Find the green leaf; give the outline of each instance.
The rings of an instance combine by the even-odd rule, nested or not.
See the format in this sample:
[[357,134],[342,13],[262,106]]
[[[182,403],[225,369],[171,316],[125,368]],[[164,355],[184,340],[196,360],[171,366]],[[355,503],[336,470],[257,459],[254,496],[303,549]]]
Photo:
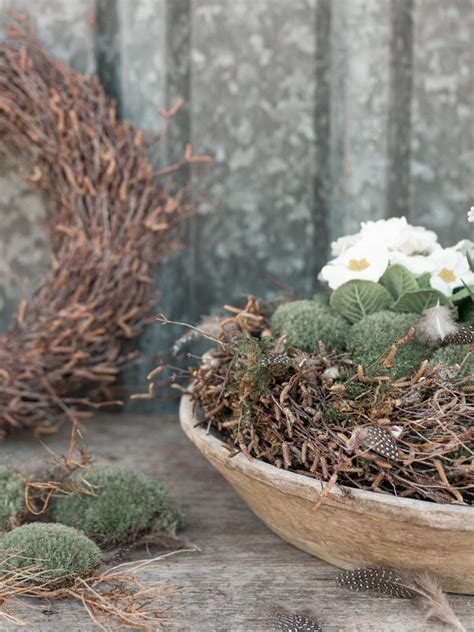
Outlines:
[[411,291],[415,291],[419,289],[417,281],[413,274],[405,267],[399,264],[395,264],[388,267],[378,282],[387,289],[395,300],[399,298],[404,294]]
[[474,286],[465,286],[464,288],[459,290],[452,295],[452,303],[456,304],[460,303],[466,299],[471,298],[474,302]]
[[421,275],[417,280],[420,289],[429,289],[431,286],[430,282],[431,276],[430,272],[426,272]]
[[367,315],[387,309],[393,301],[388,290],[379,284],[371,281],[363,280],[352,280],[343,284],[332,293],[330,300],[330,304],[333,309],[352,323],[357,322]]
[[421,313],[426,309],[434,306],[438,303],[446,305],[452,305],[452,302],[442,293],[434,289],[422,289],[414,291],[408,292],[401,296],[399,300],[392,305],[391,309],[396,312]]

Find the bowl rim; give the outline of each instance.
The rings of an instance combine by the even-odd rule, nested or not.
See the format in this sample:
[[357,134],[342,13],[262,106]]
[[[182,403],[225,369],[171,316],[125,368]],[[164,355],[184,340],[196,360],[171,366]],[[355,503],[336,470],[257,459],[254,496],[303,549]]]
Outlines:
[[[240,452],[232,456],[222,440],[206,431],[197,417],[195,411],[195,403],[190,394],[183,394],[180,401],[179,414],[181,426],[189,438],[205,456],[209,456],[226,467],[241,472],[273,487],[283,487],[286,493],[304,497],[314,502],[328,484],[297,473],[282,469],[254,458],[250,461]],[[350,497],[356,502],[351,504],[351,509],[355,509],[358,504],[362,513],[369,509],[384,513],[399,514],[402,509],[422,523],[434,527],[474,531],[474,507],[451,504],[442,504],[416,499],[399,497],[336,484],[331,490],[331,495],[325,498],[324,503],[342,506],[339,499],[332,500],[331,497]]]

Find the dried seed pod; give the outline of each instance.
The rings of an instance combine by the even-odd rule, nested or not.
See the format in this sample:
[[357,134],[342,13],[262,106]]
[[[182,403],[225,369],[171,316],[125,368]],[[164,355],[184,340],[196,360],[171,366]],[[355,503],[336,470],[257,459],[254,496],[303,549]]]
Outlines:
[[321,632],[322,628],[317,622],[303,615],[297,614],[277,613],[275,617],[275,624],[277,625],[277,629],[283,632]]

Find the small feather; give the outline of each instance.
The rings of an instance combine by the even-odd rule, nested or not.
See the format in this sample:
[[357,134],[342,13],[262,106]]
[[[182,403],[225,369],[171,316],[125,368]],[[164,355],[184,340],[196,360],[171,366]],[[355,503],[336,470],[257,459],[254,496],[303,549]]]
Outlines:
[[280,612],[275,615],[275,623],[282,632],[320,632],[323,630],[317,622],[303,615],[297,614],[289,614],[282,612]]
[[356,592],[375,592],[398,598],[411,599],[417,595],[411,588],[404,585],[402,577],[397,571],[391,569],[379,568],[362,568],[354,570],[341,572],[337,577],[337,582],[340,586]]
[[391,433],[380,427],[376,426],[356,426],[353,430],[352,435],[347,446],[352,452],[357,443],[364,447],[373,451],[388,459],[396,460],[400,457],[399,452],[395,437]]
[[447,336],[454,334],[458,331],[459,326],[454,319],[449,308],[439,304],[423,311],[423,315],[416,325],[416,333],[419,340],[425,344],[432,346],[439,346]]
[[279,353],[280,354],[275,354],[263,357],[260,362],[261,366],[266,367],[287,366],[293,363],[292,358],[285,354]]
[[339,574],[337,578],[338,584],[353,591],[373,592],[399,598],[411,599],[424,613],[426,621],[437,621],[449,626],[451,630],[459,632],[467,632],[454,613],[436,578],[428,573],[413,571],[399,571],[391,569],[377,568],[363,568],[350,571],[345,571]]
[[453,344],[457,345],[466,344],[474,344],[474,325],[469,324],[461,327],[455,332],[446,335],[442,342],[442,346]]

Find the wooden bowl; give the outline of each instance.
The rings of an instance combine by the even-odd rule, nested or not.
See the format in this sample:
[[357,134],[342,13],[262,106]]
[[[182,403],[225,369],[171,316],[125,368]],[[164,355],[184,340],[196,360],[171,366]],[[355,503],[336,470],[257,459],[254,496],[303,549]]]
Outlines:
[[309,477],[283,470],[255,459],[251,463],[240,453],[232,457],[221,440],[210,434],[199,423],[189,397],[183,396],[180,407],[180,419],[183,430],[200,451],[227,480],[268,527],[286,541],[315,556],[344,569],[373,566],[429,571],[438,577],[445,591],[474,595],[474,508],[459,506],[438,504],[349,488],[335,487],[315,512],[312,507],[325,485]]

